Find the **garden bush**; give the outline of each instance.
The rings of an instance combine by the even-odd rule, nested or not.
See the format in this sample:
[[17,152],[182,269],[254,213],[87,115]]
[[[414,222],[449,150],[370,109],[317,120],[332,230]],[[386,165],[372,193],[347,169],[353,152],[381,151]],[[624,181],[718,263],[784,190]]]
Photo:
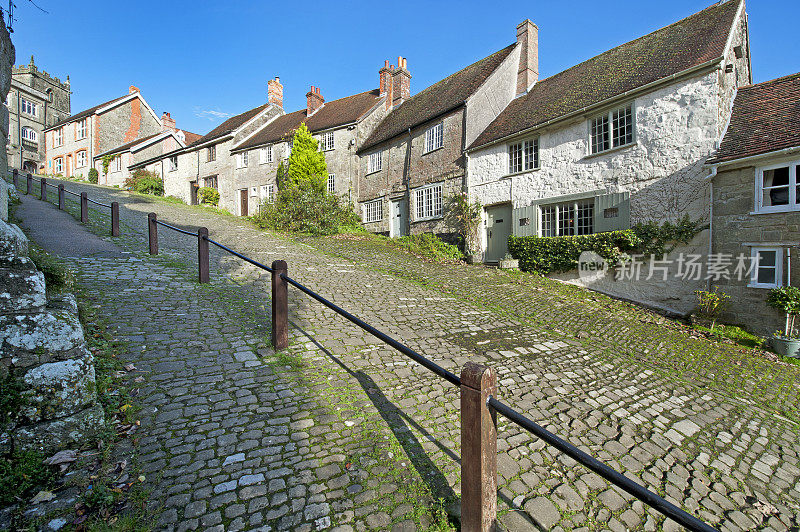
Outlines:
[[633,252],[641,241],[632,230],[617,231],[576,236],[550,237],[509,237],[508,248],[512,256],[519,260],[520,269],[543,274],[554,272],[565,272],[577,268],[580,254],[585,251],[593,251],[611,263],[616,263],[627,253]]
[[276,230],[304,233],[316,235],[328,235],[355,229],[360,227],[360,219],[352,210],[349,205],[343,205],[337,196],[321,191],[309,189],[290,188],[278,192],[274,203],[263,203],[259,212],[251,217],[254,223],[260,227]]
[[163,182],[158,174],[144,170],[136,170],[130,178],[126,179],[124,185],[127,190],[133,190],[140,193],[160,196],[164,196],[164,187]]
[[211,187],[202,187],[198,189],[198,196],[200,203],[209,205],[214,206],[218,206],[220,196],[219,192],[215,189]]
[[95,168],[91,168],[88,173],[88,180],[90,183],[97,184],[98,182],[99,177],[99,173],[97,169]]
[[457,246],[445,242],[431,233],[420,234],[401,237],[393,241],[394,245],[426,260],[442,263],[451,263],[458,262],[463,258],[463,254]]

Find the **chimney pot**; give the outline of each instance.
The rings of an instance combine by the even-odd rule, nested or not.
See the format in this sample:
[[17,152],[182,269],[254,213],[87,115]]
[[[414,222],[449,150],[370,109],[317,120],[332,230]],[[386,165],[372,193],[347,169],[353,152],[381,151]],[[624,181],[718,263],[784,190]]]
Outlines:
[[162,113],[161,122],[161,132],[171,131],[173,132],[177,131],[176,125],[176,121],[171,118],[171,114],[166,111]]
[[324,105],[324,98],[321,96],[319,88],[312,85],[310,91],[306,94],[307,98],[307,116],[309,116],[315,112]]
[[283,87],[278,76],[277,75],[274,79],[268,80],[268,103],[280,108],[284,107],[283,106]]
[[129,87],[129,94],[139,93],[140,91],[138,87],[132,85],[130,86]]
[[523,94],[538,81],[538,26],[528,19],[517,25],[517,45],[520,49],[519,64],[517,79],[517,95]]
[[396,107],[400,105],[410,97],[410,85],[411,75],[406,67],[406,59],[400,56],[398,59],[398,69],[393,68],[392,77],[392,106]]

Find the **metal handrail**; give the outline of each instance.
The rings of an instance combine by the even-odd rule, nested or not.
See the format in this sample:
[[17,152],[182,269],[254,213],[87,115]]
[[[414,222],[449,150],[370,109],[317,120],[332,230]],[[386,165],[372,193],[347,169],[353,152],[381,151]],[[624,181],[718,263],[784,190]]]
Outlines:
[[197,233],[190,232],[172,225],[156,220],[156,223],[163,226],[178,232],[188,235],[193,236],[197,236]]
[[624,490],[646,504],[690,530],[701,532],[717,532],[717,530],[637,483],[547,430],[490,395],[488,405],[511,421],[530,432],[542,440],[593,471],[613,484]]
[[111,208],[111,205],[95,201],[87,197],[87,201],[94,204],[108,208]]
[[218,242],[207,237],[208,236],[203,236],[202,238],[207,241],[222,249],[239,258],[255,266],[265,270],[271,273],[273,270],[272,268],[237,252]]
[[80,193],[76,193],[69,190],[65,188],[64,191],[69,194],[80,197]]

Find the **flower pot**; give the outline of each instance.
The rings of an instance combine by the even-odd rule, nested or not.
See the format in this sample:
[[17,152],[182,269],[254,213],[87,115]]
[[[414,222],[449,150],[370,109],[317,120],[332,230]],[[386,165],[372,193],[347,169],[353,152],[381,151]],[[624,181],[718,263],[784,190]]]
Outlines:
[[800,338],[794,338],[774,337],[771,339],[772,345],[776,352],[782,355],[793,358],[800,358]]

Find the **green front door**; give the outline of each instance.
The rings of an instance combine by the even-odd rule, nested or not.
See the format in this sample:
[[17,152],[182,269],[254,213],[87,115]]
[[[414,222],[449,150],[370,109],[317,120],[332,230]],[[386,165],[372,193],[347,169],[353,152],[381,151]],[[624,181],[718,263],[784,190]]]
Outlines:
[[512,232],[512,207],[510,203],[501,205],[486,207],[487,217],[486,236],[487,234],[487,249],[485,255],[484,262],[496,262],[503,258],[507,252],[507,245],[508,239]]

